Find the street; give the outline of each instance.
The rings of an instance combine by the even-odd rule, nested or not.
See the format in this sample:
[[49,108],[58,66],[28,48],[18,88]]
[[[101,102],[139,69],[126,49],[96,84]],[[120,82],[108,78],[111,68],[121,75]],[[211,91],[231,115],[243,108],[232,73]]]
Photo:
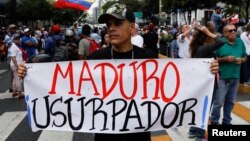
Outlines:
[[[12,96],[9,91],[9,87],[10,77],[8,69],[6,62],[1,62],[0,67],[0,141],[60,141],[93,141],[94,137],[94,134],[90,133],[67,132],[53,131],[44,131],[32,132],[29,126],[26,110],[26,106],[25,99],[20,100],[16,98],[12,98]],[[232,124],[250,124],[250,94],[238,94],[237,101],[235,108],[232,115],[233,119]],[[152,141],[178,141],[182,140],[189,141],[194,141],[194,139],[188,138],[188,127],[179,127],[164,131],[151,132],[152,137]]]

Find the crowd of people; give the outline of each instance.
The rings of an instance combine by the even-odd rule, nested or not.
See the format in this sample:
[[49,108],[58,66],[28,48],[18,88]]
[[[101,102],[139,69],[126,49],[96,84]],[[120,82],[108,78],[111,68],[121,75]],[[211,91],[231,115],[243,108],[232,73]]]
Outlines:
[[[21,61],[29,61],[37,54],[46,54],[52,58],[55,50],[54,47],[59,39],[61,45],[66,46],[68,53],[67,60],[98,59],[132,59],[155,58],[167,58],[169,57],[182,59],[189,58],[215,58],[216,60],[211,66],[211,73],[218,73],[214,89],[213,100],[211,111],[211,124],[216,125],[221,124],[230,125],[232,120],[231,114],[237,93],[238,86],[241,80],[246,86],[249,84],[250,66],[249,62],[250,50],[250,24],[247,25],[244,31],[237,36],[237,30],[235,25],[220,17],[220,8],[216,6],[215,12],[210,21],[203,26],[199,24],[195,23],[191,25],[184,24],[179,27],[174,26],[171,30],[162,26],[157,27],[152,23],[147,24],[147,26],[141,28],[135,23],[135,19],[133,13],[129,8],[120,6],[118,10],[112,9],[105,14],[101,15],[98,20],[99,23],[106,23],[106,27],[99,29],[97,26],[92,28],[89,24],[82,25],[82,34],[78,34],[75,28],[69,28],[63,31],[59,24],[54,25],[49,29],[44,28],[31,30],[31,28],[25,27],[24,29],[16,27],[14,24],[9,25],[7,32],[2,27],[1,36],[0,46],[6,46],[8,53],[6,53],[7,59],[10,63],[10,67],[13,73],[13,81],[12,85],[13,93],[13,97],[24,98],[23,92],[22,82],[17,76],[24,77],[26,72],[25,64]],[[95,141],[115,140],[126,141],[138,141],[136,140],[150,141],[150,132],[144,132],[142,133],[116,134],[96,134]],[[172,35],[171,48],[171,55],[162,54],[159,50],[159,44],[162,37],[167,34]],[[205,130],[195,127],[191,127],[189,132],[190,136],[195,136],[199,138],[204,138]],[[89,39],[93,39],[100,45],[101,49],[91,54],[89,51],[91,45]],[[224,106],[222,123],[219,123],[221,107]],[[224,21],[224,27],[222,24]]]

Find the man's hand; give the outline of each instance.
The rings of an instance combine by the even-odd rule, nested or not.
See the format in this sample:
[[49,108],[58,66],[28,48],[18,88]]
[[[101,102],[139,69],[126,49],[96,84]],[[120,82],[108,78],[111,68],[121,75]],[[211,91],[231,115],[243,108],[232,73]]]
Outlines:
[[239,65],[243,63],[244,62],[244,58],[239,57],[241,58],[236,58],[236,59],[235,63]]
[[227,62],[235,62],[236,60],[237,59],[233,56],[227,56],[226,58]]
[[25,63],[26,62],[23,62],[19,64],[17,71],[17,73],[20,78],[24,78],[26,74],[27,70]]
[[212,74],[215,74],[219,72],[219,64],[218,60],[213,60],[212,64],[211,62],[210,70]]

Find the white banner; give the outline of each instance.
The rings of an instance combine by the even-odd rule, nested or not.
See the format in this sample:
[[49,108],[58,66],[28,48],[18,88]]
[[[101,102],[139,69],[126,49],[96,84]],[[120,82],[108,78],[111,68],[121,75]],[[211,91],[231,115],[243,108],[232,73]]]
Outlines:
[[190,125],[200,127],[205,129],[207,125],[214,83],[214,76],[210,71],[211,59],[153,59],[145,60],[96,60],[65,62],[41,63],[27,64],[27,74],[24,81],[26,99],[28,110],[29,122],[33,131],[42,130],[52,130],[103,133],[122,133],[152,131],[166,129],[179,126]]

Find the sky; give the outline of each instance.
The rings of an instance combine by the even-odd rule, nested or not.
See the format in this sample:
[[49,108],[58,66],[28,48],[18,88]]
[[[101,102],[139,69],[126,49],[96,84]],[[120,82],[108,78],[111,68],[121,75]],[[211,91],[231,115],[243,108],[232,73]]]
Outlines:
[[88,11],[88,12],[91,16],[93,13],[93,8],[96,7],[97,7],[98,3],[99,0],[95,0],[95,2],[93,3]]

